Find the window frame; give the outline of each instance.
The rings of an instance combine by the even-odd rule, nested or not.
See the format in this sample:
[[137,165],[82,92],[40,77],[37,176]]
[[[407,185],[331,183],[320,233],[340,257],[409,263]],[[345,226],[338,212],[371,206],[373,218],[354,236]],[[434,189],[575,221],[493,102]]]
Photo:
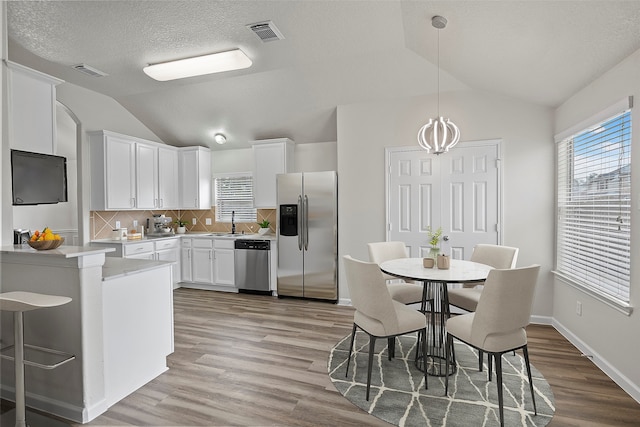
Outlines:
[[[626,145],[628,163],[621,163],[617,165],[620,170],[627,166],[632,169],[631,158],[633,125],[632,106],[632,97],[628,97],[590,118],[557,135],[555,139],[557,144],[555,158],[556,187],[555,200],[557,216],[555,238],[554,274],[562,281],[592,296],[610,306],[628,315],[632,312],[631,299],[631,260],[630,256],[631,222],[631,206],[629,201],[628,212],[624,212],[628,220],[628,232],[622,240],[628,241],[628,251],[629,255],[624,266],[627,270],[627,280],[622,282],[622,289],[626,291],[626,295],[621,294],[615,295],[606,290],[607,284],[598,280],[586,280],[571,273],[571,269],[564,271],[559,263],[562,249],[566,249],[568,242],[561,239],[570,235],[563,235],[566,225],[574,225],[569,218],[565,224],[561,214],[566,213],[560,209],[575,201],[572,198],[574,181],[575,158],[571,159],[574,147],[574,138],[589,132],[593,135],[598,134],[593,130],[614,118],[628,113],[628,139],[621,139],[622,143]],[[619,197],[612,199],[617,202],[616,209],[622,211],[627,199],[631,197],[631,182],[629,177],[628,189],[623,190],[618,187]],[[572,162],[563,169],[561,151],[563,144],[570,144],[565,160]],[[618,240],[605,236],[605,242],[617,242]],[[561,194],[564,190],[570,193],[561,201]],[[592,157],[596,158],[605,159],[605,155],[600,153]],[[607,175],[602,167],[600,176]],[[571,179],[572,183],[568,184],[564,179]],[[588,231],[590,226],[586,226],[582,230]],[[601,182],[595,182],[596,186],[600,186]],[[593,200],[599,199],[594,195]],[[612,141],[610,138],[604,141]]]
[[[255,196],[254,198],[253,172],[239,172],[235,173],[214,174],[212,183],[215,211],[215,222],[230,223],[232,219],[231,216],[231,211],[236,211],[235,216],[235,223],[253,223],[257,222],[257,209],[254,205]],[[218,203],[221,202],[218,190],[218,180],[229,179],[236,179],[239,178],[245,179],[250,177],[251,187],[250,197],[246,194],[244,198],[235,199],[240,204],[233,206],[224,208]],[[234,199],[226,199],[233,203]]]

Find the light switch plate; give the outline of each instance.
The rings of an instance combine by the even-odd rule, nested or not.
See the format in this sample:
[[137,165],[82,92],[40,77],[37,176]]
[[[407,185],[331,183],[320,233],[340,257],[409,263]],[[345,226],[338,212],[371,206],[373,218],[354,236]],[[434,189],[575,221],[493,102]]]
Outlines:
[[117,229],[121,228],[121,224],[120,221],[116,220],[118,221],[115,221],[115,228]]
[[212,225],[212,219],[210,218],[206,218],[205,220],[205,224],[208,225]]
[[196,225],[197,221],[197,220],[196,218],[192,218],[192,224],[195,225]]

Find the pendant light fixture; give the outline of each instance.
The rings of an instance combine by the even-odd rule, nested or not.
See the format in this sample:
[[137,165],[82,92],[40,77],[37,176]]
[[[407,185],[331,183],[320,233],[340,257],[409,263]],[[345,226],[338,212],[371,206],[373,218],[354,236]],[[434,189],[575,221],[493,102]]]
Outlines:
[[438,35],[437,64],[438,68],[437,81],[437,103],[438,113],[435,119],[431,118],[418,132],[418,141],[420,146],[428,152],[432,152],[438,155],[444,153],[457,144],[460,138],[460,132],[457,126],[448,118],[443,118],[440,114],[440,67],[439,63],[440,51],[440,30],[446,27],[447,23],[446,18],[437,15],[432,17],[432,26],[438,30]]

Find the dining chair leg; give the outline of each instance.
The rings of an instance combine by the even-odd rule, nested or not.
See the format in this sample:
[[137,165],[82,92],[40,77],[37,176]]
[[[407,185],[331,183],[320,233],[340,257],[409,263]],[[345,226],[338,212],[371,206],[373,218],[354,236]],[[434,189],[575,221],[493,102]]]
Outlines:
[[368,368],[367,379],[366,396],[366,400],[369,400],[372,369],[374,351],[376,338],[369,334],[369,347]]
[[387,342],[388,340],[388,360],[391,361],[395,356],[395,337],[388,337]]
[[494,353],[496,369],[497,388],[498,396],[499,409],[500,425],[502,427],[504,426],[504,417],[503,396],[502,373],[502,365],[501,361],[502,353]]
[[447,375],[449,371],[449,367],[450,353],[452,348],[453,342],[452,337],[448,332],[446,337],[445,354],[445,397],[448,396],[449,375]]
[[[422,342],[422,358],[424,362],[425,360],[425,369],[423,370],[425,385],[425,389],[429,390],[428,389],[428,378],[426,366],[426,362],[427,350],[426,342],[424,339]],[[427,328],[423,329],[423,333],[424,333],[426,337],[426,329]],[[416,351],[417,353],[417,349],[416,347]]]
[[345,376],[346,378],[348,375],[348,373],[350,361],[352,354],[355,336],[356,334],[356,324],[354,323],[353,325],[349,349],[349,354],[348,356],[346,369]]
[[482,372],[483,370],[483,364],[484,352],[481,350],[479,350],[478,355],[479,366],[478,367],[479,372]]
[[534,391],[530,365],[527,345],[526,344],[523,348],[523,353],[525,360],[527,372],[530,388],[532,399],[534,410],[534,414],[537,415],[537,411]]

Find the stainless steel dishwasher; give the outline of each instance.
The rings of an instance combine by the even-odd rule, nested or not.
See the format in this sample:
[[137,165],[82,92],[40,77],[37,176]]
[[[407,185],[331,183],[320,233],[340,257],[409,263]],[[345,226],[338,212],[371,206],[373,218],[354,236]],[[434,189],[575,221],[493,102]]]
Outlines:
[[235,241],[235,261],[234,265],[235,277],[235,285],[239,291],[243,291],[259,293],[271,294],[270,285],[270,265],[269,261],[270,247],[270,240],[262,240],[239,239]]

